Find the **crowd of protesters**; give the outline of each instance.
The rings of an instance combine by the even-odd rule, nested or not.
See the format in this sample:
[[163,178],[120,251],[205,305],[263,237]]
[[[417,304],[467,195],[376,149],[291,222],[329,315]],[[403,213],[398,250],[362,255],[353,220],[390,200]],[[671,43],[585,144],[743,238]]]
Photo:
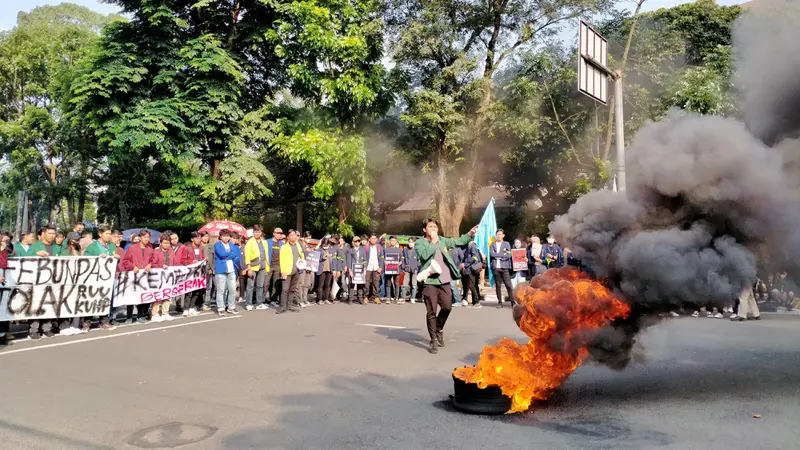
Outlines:
[[[145,229],[124,238],[121,232],[103,226],[98,229],[97,239],[78,222],[69,233],[58,232],[53,226],[44,226],[36,232],[23,233],[20,240],[12,245],[10,233],[0,232],[0,270],[7,268],[8,257],[98,256],[116,258],[118,272],[136,272],[206,261],[208,288],[154,303],[126,306],[125,321],[118,321],[118,308],[112,307],[109,316],[27,321],[30,339],[87,333],[95,323],[100,330],[111,330],[120,324],[173,321],[173,315],[194,316],[213,309],[219,315],[238,314],[237,303],[243,303],[246,311],[274,309],[278,315],[314,305],[330,305],[340,302],[351,304],[398,304],[424,302],[432,353],[444,344],[441,331],[453,305],[477,309],[483,307],[479,282],[492,272],[499,309],[513,302],[513,290],[516,285],[551,268],[571,266],[590,271],[574,258],[569,249],[560,247],[550,235],[543,244],[538,236],[506,242],[504,230],[498,229],[487,251],[481,251],[472,239],[475,229],[460,238],[439,238],[437,221],[428,218],[423,224],[422,238],[409,237],[404,247],[395,236],[371,234],[353,237],[349,242],[336,235],[327,235],[317,242],[308,231],[302,236],[294,230],[273,229],[271,237],[257,224],[245,236],[224,229],[215,238],[204,232],[192,232],[189,242],[182,244],[177,233],[161,232],[157,242],[151,242],[151,232]],[[526,250],[527,270],[513,270],[512,248]],[[741,296],[748,312],[759,317],[752,289]],[[778,277],[772,296],[794,297],[794,292],[782,288],[789,285]],[[0,322],[0,345],[12,337],[8,332],[9,322]],[[307,261],[306,256],[314,252],[320,255],[314,271]],[[387,271],[387,261],[398,261],[397,267]],[[708,317],[721,317],[721,312],[708,311]],[[742,320],[742,314],[733,311],[733,320]]]

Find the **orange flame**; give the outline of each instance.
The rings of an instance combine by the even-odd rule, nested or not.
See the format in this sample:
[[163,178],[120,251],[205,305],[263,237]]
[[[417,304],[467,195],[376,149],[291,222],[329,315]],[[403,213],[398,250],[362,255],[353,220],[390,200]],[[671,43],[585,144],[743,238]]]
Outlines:
[[517,287],[515,296],[520,305],[515,307],[515,317],[521,330],[531,338],[526,346],[504,337],[494,346],[486,346],[481,353],[477,366],[456,369],[453,375],[464,381],[477,384],[481,389],[494,384],[499,386],[504,394],[512,399],[511,412],[527,411],[534,400],[544,400],[578,367],[589,354],[584,344],[588,333],[606,325],[613,319],[627,317],[630,307],[618,299],[603,285],[575,269],[564,268],[550,270],[532,279],[530,285],[524,284]]

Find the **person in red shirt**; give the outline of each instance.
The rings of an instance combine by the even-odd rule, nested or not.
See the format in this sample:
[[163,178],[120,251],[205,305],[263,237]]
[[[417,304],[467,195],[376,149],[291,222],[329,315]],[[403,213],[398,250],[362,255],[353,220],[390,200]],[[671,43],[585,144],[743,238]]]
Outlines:
[[[8,254],[7,249],[9,241],[3,235],[0,239],[0,285],[5,285],[5,271],[8,267]],[[8,344],[9,325],[9,321],[0,321],[0,346],[4,346]]]
[[[161,234],[160,239],[160,246],[152,252],[151,263],[152,268],[166,269],[171,266],[179,266],[183,265],[183,261],[177,253],[173,251],[171,240],[174,234],[168,231]],[[169,315],[170,306],[173,299],[179,299],[179,296],[174,298],[163,300],[158,300],[152,303],[151,310],[151,321],[156,322],[171,321],[175,319]]]
[[[122,265],[124,271],[130,271],[137,273],[142,270],[149,271],[151,267],[151,261],[153,250],[150,245],[150,241],[151,233],[145,229],[139,232],[139,242],[129,245],[125,253]],[[146,316],[148,308],[147,304],[136,305],[137,309],[137,323],[148,323]],[[127,305],[126,325],[133,323],[133,305]]]
[[[180,263],[174,264],[170,264],[171,266],[180,265],[188,265],[188,251],[186,247],[180,243],[180,236],[176,233],[169,231],[170,239],[170,248],[171,256],[175,261]],[[186,298],[186,295],[181,295],[173,298],[172,300],[176,306],[176,313],[182,314],[189,309],[184,307],[184,302]],[[183,315],[188,317],[188,313]]]
[[[206,260],[206,256],[205,252],[206,246],[202,242],[202,237],[200,232],[191,232],[191,242],[185,245],[187,258],[185,265],[190,265],[200,261]],[[198,310],[202,308],[204,302],[205,290],[201,289],[185,294],[183,316],[195,316],[199,314]]]
[[[118,230],[112,230],[111,242],[114,246],[115,253],[113,256],[117,261],[116,273],[120,273],[124,271],[123,265],[123,261],[125,254],[122,244],[123,234]],[[113,304],[114,302],[114,297],[116,296],[117,282],[115,277],[114,291],[114,295],[112,295],[112,306],[109,313],[108,320],[110,325],[116,325],[116,309]]]

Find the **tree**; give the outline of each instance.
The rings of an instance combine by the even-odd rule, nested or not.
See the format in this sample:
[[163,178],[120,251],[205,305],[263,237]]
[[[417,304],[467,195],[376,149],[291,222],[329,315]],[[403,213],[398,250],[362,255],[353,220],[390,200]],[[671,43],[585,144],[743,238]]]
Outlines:
[[0,35],[0,150],[13,166],[5,175],[6,184],[13,189],[27,189],[36,203],[48,206],[45,216],[50,223],[54,223],[62,206],[62,198],[68,197],[70,221],[82,219],[90,172],[96,165],[92,143],[83,139],[84,133],[63,119],[64,105],[72,78],[98,37],[101,27],[119,18],[95,13],[86,8],[71,4],[37,7],[29,13],[19,13],[17,27]]
[[161,190],[159,202],[169,205],[188,222],[228,215],[232,210],[257,197],[270,194],[266,185],[272,177],[240,134],[240,125],[245,113],[241,106],[246,79],[244,62],[248,56],[235,53],[237,38],[247,41],[252,35],[237,32],[245,21],[249,27],[268,7],[257,1],[243,2],[120,0],[118,4],[133,16],[130,22],[112,24],[104,30],[101,44],[81,77],[74,83],[71,116],[76,123],[85,122],[95,133],[113,171],[125,172],[131,168],[122,163],[152,159],[165,162],[170,172],[171,188]]
[[535,49],[559,32],[569,20],[604,11],[611,2],[604,0],[555,0],[544,2],[525,0],[497,0],[483,2],[395,0],[390,10],[389,19],[394,28],[395,39],[394,56],[398,69],[412,81],[404,95],[407,106],[403,119],[409,127],[412,143],[407,149],[423,164],[424,170],[434,172],[433,181],[437,213],[446,234],[457,234],[473,193],[496,175],[499,164],[498,152],[491,143],[491,123],[497,104],[497,77],[504,62],[516,58],[521,51]]

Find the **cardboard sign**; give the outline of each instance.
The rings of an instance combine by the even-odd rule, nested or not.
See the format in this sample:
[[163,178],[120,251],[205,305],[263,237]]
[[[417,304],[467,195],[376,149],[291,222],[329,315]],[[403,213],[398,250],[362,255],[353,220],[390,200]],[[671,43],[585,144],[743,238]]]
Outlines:
[[9,258],[8,267],[5,271],[6,284],[0,287],[0,321],[50,319],[107,315],[110,309],[117,261],[114,257],[37,257]]
[[401,253],[392,253],[386,252],[384,262],[384,273],[387,275],[396,275],[400,273]]
[[171,266],[165,269],[152,269],[148,272],[141,270],[136,273],[129,271],[118,274],[117,292],[114,298],[114,306],[135,305],[166,300],[197,290],[206,289],[207,284],[206,277],[207,269],[205,260],[186,266]]
[[512,249],[511,253],[512,255],[513,271],[528,271],[527,256],[526,249]]
[[357,263],[353,265],[353,276],[352,280],[353,284],[357,285],[361,285],[365,284],[365,280],[364,276],[365,276],[364,268],[365,268],[364,264],[359,264]]
[[314,273],[318,271],[321,258],[321,251],[313,251],[308,253],[306,256],[306,270],[309,270]]

